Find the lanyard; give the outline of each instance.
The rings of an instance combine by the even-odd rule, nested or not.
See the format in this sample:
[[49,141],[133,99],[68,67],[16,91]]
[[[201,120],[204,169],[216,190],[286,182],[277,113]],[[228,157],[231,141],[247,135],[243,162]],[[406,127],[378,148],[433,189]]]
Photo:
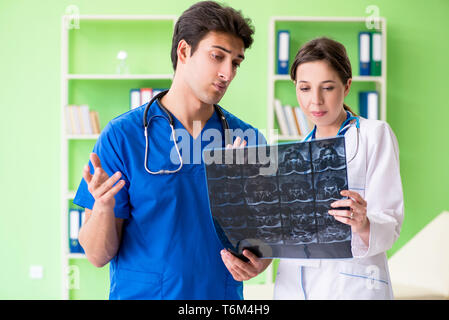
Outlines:
[[[350,127],[351,125],[350,121],[356,120],[356,127],[359,128],[360,126],[359,122],[359,118],[351,115],[350,111],[346,111],[346,118],[345,120],[340,127],[339,132],[338,130],[337,136],[344,136],[344,135]],[[317,130],[316,124],[313,129],[307,136],[304,140],[304,141],[311,140],[315,140],[316,138],[316,128]]]

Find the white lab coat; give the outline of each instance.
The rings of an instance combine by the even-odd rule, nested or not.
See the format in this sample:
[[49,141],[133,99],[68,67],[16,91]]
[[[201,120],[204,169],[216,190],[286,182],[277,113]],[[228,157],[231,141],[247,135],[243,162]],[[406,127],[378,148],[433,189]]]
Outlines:
[[356,152],[355,158],[348,165],[348,188],[357,192],[367,201],[367,216],[370,222],[370,233],[369,246],[366,246],[357,233],[352,233],[352,252],[354,258],[337,260],[329,259],[281,259],[277,274],[274,292],[274,299],[393,299],[393,295],[386,255],[386,251],[390,249],[399,236],[403,218],[403,194],[399,166],[399,154],[397,140],[389,125],[384,121],[360,119],[360,125],[359,144],[357,154],[357,130],[354,124],[345,134],[347,160],[351,159]]

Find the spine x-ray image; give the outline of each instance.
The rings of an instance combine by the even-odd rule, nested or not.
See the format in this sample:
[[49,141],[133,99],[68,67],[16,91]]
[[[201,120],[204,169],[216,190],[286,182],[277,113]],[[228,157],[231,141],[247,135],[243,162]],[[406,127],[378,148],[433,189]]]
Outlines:
[[[217,153],[204,151],[204,158],[210,206],[213,222],[223,246],[242,259],[246,260],[242,253],[246,248],[262,258],[307,258],[314,259],[351,258],[351,227],[338,221],[328,213],[331,203],[344,198],[339,192],[348,189],[347,167],[344,136],[305,142],[286,143],[273,146],[257,146],[240,149],[220,149],[222,158],[217,161]],[[274,162],[276,170],[267,174],[260,169],[267,166],[257,161],[258,148],[264,148],[264,152],[272,153],[269,158]],[[214,153],[214,162],[209,156]]]

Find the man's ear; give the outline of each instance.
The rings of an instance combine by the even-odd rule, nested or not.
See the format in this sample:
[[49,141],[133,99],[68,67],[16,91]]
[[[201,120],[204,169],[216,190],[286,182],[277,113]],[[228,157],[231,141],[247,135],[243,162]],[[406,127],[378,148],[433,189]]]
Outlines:
[[188,57],[190,57],[190,52],[191,48],[189,44],[183,39],[178,42],[177,52],[178,60],[178,65],[179,63],[183,64],[185,63]]

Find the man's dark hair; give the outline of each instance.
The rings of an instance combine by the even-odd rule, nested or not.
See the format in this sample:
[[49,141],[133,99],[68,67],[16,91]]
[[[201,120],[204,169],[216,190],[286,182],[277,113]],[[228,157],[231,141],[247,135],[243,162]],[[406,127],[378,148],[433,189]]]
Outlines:
[[213,1],[202,1],[193,5],[189,8],[180,16],[175,25],[172,43],[171,58],[174,70],[176,71],[177,63],[177,49],[179,41],[183,39],[192,47],[191,56],[195,51],[200,41],[211,31],[222,32],[234,35],[243,40],[245,49],[247,49],[252,45],[253,41],[254,28],[251,24],[251,19],[243,17],[241,12],[229,7],[225,7]]

